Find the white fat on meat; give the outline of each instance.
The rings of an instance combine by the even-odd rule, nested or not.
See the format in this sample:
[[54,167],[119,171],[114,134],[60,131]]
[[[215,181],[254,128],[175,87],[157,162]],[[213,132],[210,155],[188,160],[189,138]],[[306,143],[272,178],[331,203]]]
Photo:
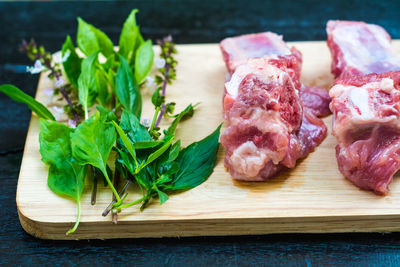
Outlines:
[[391,38],[383,28],[377,25],[360,22],[332,21],[328,21],[328,34],[333,37],[332,41],[338,45],[343,56],[342,61],[348,66],[355,68],[364,74],[373,73],[381,73],[397,69],[400,64],[400,56],[393,47],[391,43]]
[[267,160],[267,150],[263,149],[258,149],[252,141],[247,141],[239,146],[233,153],[230,158],[231,166],[239,173],[245,174],[246,176],[251,177],[257,176],[260,171],[264,166]]
[[397,115],[380,117],[380,111],[385,110],[394,110],[397,114],[399,111],[394,108],[392,104],[381,104],[378,108],[374,106],[378,97],[375,93],[379,90],[391,95],[395,94],[399,94],[399,90],[395,89],[393,80],[389,78],[383,78],[382,80],[375,82],[371,82],[359,87],[355,86],[338,84],[333,87],[332,88],[329,93],[332,99],[331,107],[338,103],[342,103],[346,105],[347,110],[334,110],[334,122],[333,133],[338,139],[339,143],[344,142],[346,137],[346,132],[352,129],[364,126],[373,127],[373,125],[377,125],[377,126],[385,124],[400,129],[400,121]]
[[288,74],[277,67],[267,63],[273,57],[269,56],[266,56],[262,58],[256,58],[248,60],[247,64],[238,66],[236,70],[231,77],[229,81],[225,83],[226,92],[234,98],[238,96],[239,87],[245,77],[250,74],[256,75],[259,80],[264,83],[282,81]]

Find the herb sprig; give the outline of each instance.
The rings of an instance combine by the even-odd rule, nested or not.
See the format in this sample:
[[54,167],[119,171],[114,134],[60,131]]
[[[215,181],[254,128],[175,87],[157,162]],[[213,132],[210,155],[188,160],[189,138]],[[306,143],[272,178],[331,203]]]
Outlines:
[[[92,205],[96,203],[97,180],[103,178],[113,195],[114,199],[102,214],[106,216],[111,210],[113,215],[112,221],[117,224],[117,214],[129,207],[139,204],[142,211],[154,198],[158,198],[161,204],[168,200],[172,192],[187,190],[197,186],[206,180],[212,172],[216,159],[219,143],[220,126],[207,137],[182,149],[180,140],[176,138],[176,130],[181,120],[193,116],[196,105],[189,104],[181,113],[174,114],[175,102],[166,103],[166,89],[176,78],[176,48],[170,35],[158,42],[161,52],[157,67],[159,73],[154,77],[158,87],[152,96],[152,100],[155,110],[151,125],[141,125],[142,100],[141,88],[145,86],[144,82],[151,72],[154,60],[154,54],[151,40],[144,40],[137,25],[135,16],[138,11],[133,10],[125,22],[119,40],[119,50],[114,49],[114,45],[105,33],[78,17],[77,48],[68,35],[61,49],[61,60],[57,60],[41,46],[37,46],[33,41],[23,43],[22,49],[35,63],[34,67],[28,69],[31,73],[48,72],[48,77],[54,80],[56,85],[55,93],[60,92],[67,103],[65,109],[74,122],[73,128],[57,121],[51,112],[42,104],[12,85],[1,85],[0,91],[17,101],[25,104],[41,118],[39,139],[42,161],[49,166],[47,183],[50,189],[58,195],[71,198],[77,202],[77,215],[76,222],[67,234],[73,233],[77,229],[81,215],[81,200],[86,179],[93,176]],[[135,201],[127,202],[130,184],[137,184],[143,194]],[[163,117],[174,119],[167,129],[161,130],[159,126]],[[118,192],[118,180],[125,181],[123,188]],[[64,82],[63,72],[68,80],[68,84]],[[84,54],[82,58],[77,50]],[[92,108],[96,106],[97,111]]]

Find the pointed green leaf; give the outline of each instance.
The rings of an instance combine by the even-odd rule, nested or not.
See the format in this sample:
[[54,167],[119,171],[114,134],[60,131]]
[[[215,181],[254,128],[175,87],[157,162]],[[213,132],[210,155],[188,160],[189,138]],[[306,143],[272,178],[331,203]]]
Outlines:
[[179,171],[174,175],[173,180],[164,186],[169,190],[189,189],[197,186],[206,180],[211,175],[216,161],[219,144],[219,137],[221,124],[214,132],[205,138],[198,142],[193,143],[181,151],[176,161],[179,165]]
[[0,92],[4,93],[5,94],[12,99],[17,102],[25,104],[34,112],[41,118],[48,120],[52,120],[55,121],[55,119],[51,112],[44,106],[39,102],[30,96],[26,94],[16,87],[12,85],[6,84],[0,86]]
[[121,56],[120,58],[121,62],[117,72],[116,79],[116,93],[120,101],[125,108],[129,111],[133,113],[136,117],[140,118],[141,114],[142,106],[142,99],[139,87],[134,78],[128,62]]
[[135,75],[136,81],[140,84],[144,82],[147,76],[150,72],[152,68],[153,63],[154,53],[151,40],[148,40],[145,42],[137,49],[135,59]]
[[82,60],[78,55],[76,52],[76,49],[72,42],[72,41],[69,35],[68,35],[65,42],[64,43],[62,49],[62,58],[64,58],[65,57],[67,53],[69,53],[68,57],[66,59],[62,64],[66,75],[69,81],[73,84],[75,88],[78,88],[78,80],[81,70],[81,64]]
[[62,196],[66,196],[70,197],[76,201],[78,206],[78,214],[76,222],[74,226],[67,234],[74,232],[79,224],[80,214],[80,200],[84,187],[87,168],[83,165],[79,165],[74,159],[72,155],[70,135],[74,130],[60,123],[41,120],[40,126],[41,130],[39,136],[40,148],[40,152],[42,156],[42,161],[49,166],[48,178],[47,182],[49,187],[53,192]]
[[96,52],[100,52],[106,57],[110,56],[113,52],[113,45],[111,41],[106,34],[92,25],[85,22],[85,21],[78,17],[78,24],[77,43],[79,48],[84,54],[88,56]]
[[130,14],[126,20],[123,26],[120,37],[119,42],[119,53],[129,62],[134,52],[135,47],[139,29],[136,23],[136,19],[135,17],[138,10],[134,9]]

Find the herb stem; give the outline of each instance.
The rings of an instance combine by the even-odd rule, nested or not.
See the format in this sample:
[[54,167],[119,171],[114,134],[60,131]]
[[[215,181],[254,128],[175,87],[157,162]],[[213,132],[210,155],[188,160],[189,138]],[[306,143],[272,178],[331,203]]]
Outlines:
[[[102,216],[107,216],[110,211],[112,210],[113,206],[116,202],[114,199],[107,207],[104,211],[103,210]],[[121,196],[123,196],[126,192],[128,188],[132,182],[131,180],[127,180],[127,181],[122,189],[119,194]]]
[[121,200],[118,193],[113,185],[113,184],[109,178],[107,172],[107,171],[104,167],[103,173],[115,197],[117,202],[115,203],[120,203],[121,201]]
[[93,186],[91,198],[91,205],[95,205],[96,203],[97,187],[98,179],[97,181],[97,176],[95,170],[96,169],[92,166],[91,166],[93,178]]
[[[118,170],[116,168],[114,175],[114,177],[113,182],[115,187],[118,188],[119,181],[120,175]],[[117,224],[118,220],[118,214],[113,212],[112,215],[112,222],[115,224]],[[113,201],[115,202],[116,200],[115,195],[113,195]]]
[[[163,83],[162,90],[162,94],[165,98],[166,91],[166,88],[169,80],[168,77],[168,73],[171,66],[170,64],[166,64],[164,74],[164,78],[165,76]],[[165,104],[163,104],[161,110],[161,112],[158,117],[155,126],[157,127],[159,125],[166,110],[166,108]]]
[[155,114],[154,114],[151,126],[149,132],[153,132],[152,131],[154,128],[155,127],[157,126],[157,121],[158,121],[157,117],[160,111],[160,107],[157,107],[155,111]]
[[78,226],[80,221],[81,213],[81,209],[80,200],[78,200],[77,203],[78,212],[76,221],[73,227],[74,228],[72,228],[65,234],[68,235],[72,233],[74,233]]
[[118,210],[121,210],[128,207],[141,203],[144,199],[145,200],[146,197],[143,197],[133,202],[117,207]]

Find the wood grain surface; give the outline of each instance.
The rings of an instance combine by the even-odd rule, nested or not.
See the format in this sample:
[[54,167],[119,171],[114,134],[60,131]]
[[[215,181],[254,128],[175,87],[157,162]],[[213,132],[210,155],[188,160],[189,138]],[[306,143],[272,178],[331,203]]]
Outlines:
[[[102,217],[101,212],[111,200],[111,191],[105,188],[99,190],[96,206],[90,206],[89,185],[83,195],[81,224],[74,235],[65,236],[65,232],[75,222],[76,207],[74,202],[61,198],[50,191],[46,184],[47,168],[40,160],[38,137],[39,123],[37,116],[32,116],[18,183],[17,196],[17,203],[21,224],[27,232],[40,238],[51,239],[112,238],[219,235],[263,234],[268,233],[341,232],[400,231],[400,194],[400,183],[396,178],[390,188],[392,193],[385,197],[377,196],[367,191],[362,191],[343,178],[338,170],[334,152],[335,140],[331,135],[331,117],[324,118],[329,128],[328,136],[318,148],[305,159],[300,161],[296,167],[267,182],[240,182],[232,180],[223,165],[224,149],[220,149],[216,166],[213,173],[206,182],[194,189],[174,195],[161,207],[156,199],[143,213],[134,207],[121,212],[118,225],[111,224],[111,217]],[[193,119],[184,122],[177,130],[184,146],[209,134],[222,121],[221,108],[225,69],[217,44],[205,44],[203,45],[178,45],[178,79],[168,90],[168,99],[177,101],[177,110],[182,110],[188,103],[202,102]],[[330,55],[325,42],[296,42],[289,45],[295,45],[303,54],[304,58],[302,81],[307,85],[315,85],[329,87],[333,79],[329,72],[330,62]],[[46,103],[48,97],[42,92],[51,85],[49,80],[42,75],[39,83],[37,99]],[[144,91],[144,116],[151,117],[152,108],[149,100],[150,94]],[[128,201],[139,198],[139,193],[133,189],[128,196]],[[400,42],[395,42],[396,46],[400,48]]]

